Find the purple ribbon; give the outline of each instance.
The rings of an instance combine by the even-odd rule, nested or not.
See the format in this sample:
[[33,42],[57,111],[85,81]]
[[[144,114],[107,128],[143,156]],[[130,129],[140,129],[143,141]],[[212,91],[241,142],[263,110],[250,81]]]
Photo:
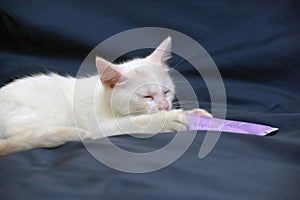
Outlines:
[[203,130],[208,131],[206,130],[216,131],[229,132],[233,133],[248,134],[262,136],[264,136],[270,133],[278,130],[278,128],[276,128],[264,125],[245,122],[229,120],[226,120],[201,116],[193,115],[188,114],[187,116],[189,121],[189,130]]

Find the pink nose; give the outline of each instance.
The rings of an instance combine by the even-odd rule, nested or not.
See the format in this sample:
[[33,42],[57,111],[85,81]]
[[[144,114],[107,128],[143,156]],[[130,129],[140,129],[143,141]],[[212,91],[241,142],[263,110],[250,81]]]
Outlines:
[[168,110],[169,108],[168,102],[164,99],[163,99],[158,102],[158,106],[159,110]]

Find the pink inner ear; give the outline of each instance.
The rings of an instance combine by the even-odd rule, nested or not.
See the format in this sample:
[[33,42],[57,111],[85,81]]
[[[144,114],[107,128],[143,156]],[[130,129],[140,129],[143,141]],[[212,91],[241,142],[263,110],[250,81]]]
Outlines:
[[148,59],[153,62],[156,63],[161,64],[165,64],[167,60],[171,58],[171,51],[172,41],[171,37],[168,37],[156,48],[152,54],[148,56]]
[[122,74],[116,70],[111,67],[107,67],[100,75],[100,79],[104,85],[105,83],[105,85],[110,88],[114,88],[115,86],[120,80],[122,78]]
[[114,69],[118,67],[116,65],[100,57],[96,57],[96,63],[97,69],[100,75],[100,79],[104,85],[105,85],[110,88],[114,88],[115,86],[120,80],[123,77],[121,73],[116,69]]

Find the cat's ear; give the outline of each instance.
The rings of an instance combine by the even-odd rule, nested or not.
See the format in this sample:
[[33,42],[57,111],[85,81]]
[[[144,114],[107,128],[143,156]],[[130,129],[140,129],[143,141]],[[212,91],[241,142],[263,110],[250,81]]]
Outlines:
[[100,79],[102,83],[106,86],[110,88],[114,88],[115,87],[117,83],[119,83],[125,79],[125,78],[122,73],[118,70],[118,66],[102,58],[97,56],[96,59],[96,65],[98,72],[100,75]]
[[148,56],[147,59],[149,59],[149,61],[159,64],[166,64],[166,61],[171,58],[171,52],[172,42],[172,38],[169,36],[155,49],[153,53]]

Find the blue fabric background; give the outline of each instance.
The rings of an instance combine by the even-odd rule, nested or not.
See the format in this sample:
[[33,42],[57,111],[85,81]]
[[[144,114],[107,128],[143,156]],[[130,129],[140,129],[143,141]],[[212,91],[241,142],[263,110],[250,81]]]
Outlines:
[[[103,165],[93,158],[78,141],[53,149],[37,149],[0,158],[0,199],[152,199],[265,199],[300,199],[299,185],[300,181],[300,96],[299,91],[300,75],[300,6],[298,0],[246,1],[223,0],[209,1],[113,1],[26,0],[28,1],[2,0],[0,6],[0,81],[2,85],[16,78],[39,72],[53,71],[62,74],[75,74],[86,55],[98,44],[110,36],[129,29],[149,26],[170,28],[188,35],[200,43],[214,59],[224,79],[228,101],[228,118],[266,124],[280,128],[276,134],[265,137],[249,136],[224,133],[209,156],[200,160],[197,155],[205,134],[199,131],[193,144],[181,158],[167,168],[147,174],[129,174],[116,171]],[[115,143],[124,148],[142,152],[154,150],[158,147],[165,144],[173,137],[173,133],[158,135],[145,141],[125,136],[111,138]],[[210,110],[209,98],[206,87],[201,78],[188,63],[183,62],[177,69],[191,82],[203,107]],[[175,57],[171,62],[176,63]]]

